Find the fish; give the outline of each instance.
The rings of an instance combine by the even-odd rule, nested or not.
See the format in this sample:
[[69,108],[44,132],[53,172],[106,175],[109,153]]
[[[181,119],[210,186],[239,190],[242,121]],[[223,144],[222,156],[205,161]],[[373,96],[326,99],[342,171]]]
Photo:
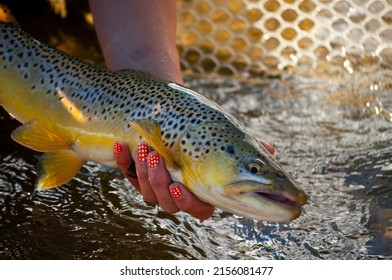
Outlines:
[[113,71],[76,58],[38,41],[20,28],[8,8],[2,5],[0,9],[0,105],[22,124],[11,133],[12,139],[24,146],[43,153],[38,162],[36,191],[47,190],[63,185],[75,177],[85,162],[90,161],[109,167],[116,168],[113,150],[114,142],[123,141],[133,156],[140,142],[145,141],[163,157],[172,180],[183,183],[198,198],[221,209],[242,217],[265,221],[286,222],[299,217],[308,196],[293,178],[256,138],[249,133],[243,124],[213,101],[185,86],[160,79],[136,70]]

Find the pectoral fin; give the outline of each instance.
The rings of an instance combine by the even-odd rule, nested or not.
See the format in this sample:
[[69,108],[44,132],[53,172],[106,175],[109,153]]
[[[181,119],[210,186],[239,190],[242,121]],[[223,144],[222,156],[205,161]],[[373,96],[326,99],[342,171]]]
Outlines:
[[67,137],[57,132],[52,131],[39,123],[39,122],[34,120],[29,122],[28,122],[14,130],[11,135],[12,139],[20,144],[25,146],[31,149],[42,152],[53,151],[62,149],[70,147],[72,141]]
[[161,155],[165,158],[165,162],[170,166],[177,169],[178,165],[174,161],[174,157],[170,150],[166,148],[161,135],[161,131],[159,123],[153,120],[145,119],[141,119],[139,120],[135,120],[130,122],[131,127],[137,131],[141,136],[145,138],[148,143]]
[[39,169],[38,174],[39,178],[36,186],[37,190],[42,190],[54,188],[59,186],[71,180],[78,172],[84,163],[84,160],[80,159],[73,151],[69,150],[59,150],[61,151],[49,152],[42,155],[39,162]]

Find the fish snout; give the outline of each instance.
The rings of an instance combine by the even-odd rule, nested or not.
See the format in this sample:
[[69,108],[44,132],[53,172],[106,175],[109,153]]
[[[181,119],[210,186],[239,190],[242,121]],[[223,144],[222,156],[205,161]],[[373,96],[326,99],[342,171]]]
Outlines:
[[296,207],[300,207],[306,203],[308,199],[308,195],[306,193],[298,184],[288,173],[280,171],[276,171],[274,180],[273,178],[274,183],[278,186],[278,192],[282,197],[286,198],[289,205]]

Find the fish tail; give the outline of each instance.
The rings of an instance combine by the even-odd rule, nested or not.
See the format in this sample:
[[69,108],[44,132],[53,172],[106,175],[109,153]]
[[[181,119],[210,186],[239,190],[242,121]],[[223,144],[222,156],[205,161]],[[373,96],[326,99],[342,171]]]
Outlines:
[[13,15],[10,9],[5,5],[1,3],[0,4],[0,23],[4,23],[9,24],[7,23],[12,23],[16,24],[17,23],[14,16]]

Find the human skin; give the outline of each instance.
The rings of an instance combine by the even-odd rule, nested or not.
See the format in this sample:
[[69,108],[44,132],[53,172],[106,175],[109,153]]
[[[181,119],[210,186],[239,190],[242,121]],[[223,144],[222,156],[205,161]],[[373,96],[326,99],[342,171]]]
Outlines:
[[[89,0],[90,5],[99,42],[108,68],[113,70],[126,69],[136,69],[148,72],[153,75],[169,81],[183,83],[182,75],[180,70],[178,53],[176,47],[176,0],[151,0],[147,1],[133,0],[118,0],[114,1],[100,0]],[[128,176],[128,170],[132,163],[132,159],[127,147],[120,142],[115,145],[114,153],[116,161],[123,174],[139,191],[143,196],[146,202],[153,204],[159,204],[163,210],[172,214],[181,210],[201,220],[209,218],[213,213],[215,208],[197,198],[183,185],[177,182],[172,182],[162,157],[150,149],[148,155],[144,161],[139,160],[138,150],[134,156],[137,179]],[[151,159],[159,164],[150,166]]]
[[182,74],[180,70],[179,57],[176,45],[176,0],[150,0],[146,1],[134,0],[118,0],[114,1],[100,0],[90,0],[90,5],[94,20],[96,31],[105,60],[107,67],[114,70],[125,69],[136,69],[146,71],[153,75],[162,79],[179,83],[183,83]]

